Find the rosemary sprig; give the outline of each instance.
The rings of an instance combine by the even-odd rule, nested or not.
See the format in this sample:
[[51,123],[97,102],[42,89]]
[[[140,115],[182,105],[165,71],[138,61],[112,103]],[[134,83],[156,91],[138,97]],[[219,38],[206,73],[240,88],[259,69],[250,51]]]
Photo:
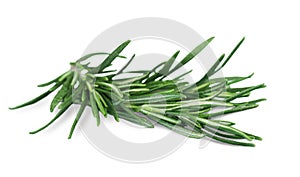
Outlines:
[[[243,42],[244,38],[240,41],[230,54],[225,58],[225,54],[221,55],[202,78],[194,84],[183,81],[183,78],[191,72],[182,73],[174,79],[170,80],[165,78],[190,61],[206,47],[213,39],[212,37],[200,44],[180,61],[177,65],[173,66],[175,61],[178,57],[179,51],[175,53],[166,61],[149,70],[126,71],[127,68],[135,58],[134,54],[124,67],[119,70],[106,70],[116,58],[126,58],[120,54],[130,42],[130,40],[126,41],[119,46],[111,53],[104,53],[102,52],[89,54],[71,63],[71,69],[54,79],[46,83],[37,86],[44,87],[54,84],[49,90],[37,97],[25,103],[9,109],[16,109],[36,103],[59,88],[51,103],[50,108],[51,112],[58,108],[58,112],[54,118],[48,123],[42,127],[29,133],[33,135],[48,127],[53,123],[74,104],[80,104],[80,108],[72,125],[68,138],[70,139],[87,105],[92,108],[92,112],[98,126],[100,125],[100,114],[105,116],[112,115],[117,122],[121,119],[149,128],[154,128],[153,121],[182,135],[192,138],[200,138],[207,137],[216,141],[229,144],[245,146],[254,146],[254,143],[244,142],[240,140],[262,140],[259,137],[234,128],[235,123],[223,120],[215,120],[214,118],[220,115],[238,112],[258,107],[258,103],[265,100],[264,98],[256,100],[252,100],[238,103],[233,101],[243,97],[248,97],[252,91],[266,87],[263,83],[255,86],[239,87],[231,87],[236,83],[241,82],[252,77],[254,74],[244,77],[240,77],[210,78],[226,65]],[[101,64],[96,67],[90,67],[89,64],[82,64],[82,62],[96,55],[105,55],[107,56]],[[134,73],[139,75],[133,77],[118,79],[115,77],[125,73]]]

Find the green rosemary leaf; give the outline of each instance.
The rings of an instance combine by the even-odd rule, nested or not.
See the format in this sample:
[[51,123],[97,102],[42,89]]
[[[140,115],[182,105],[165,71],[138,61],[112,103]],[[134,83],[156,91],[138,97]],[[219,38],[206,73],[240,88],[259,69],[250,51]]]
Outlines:
[[200,80],[196,82],[196,85],[199,85],[205,81],[209,79],[208,78],[214,74],[216,69],[220,63],[221,63],[225,56],[225,54],[222,54],[213,65],[207,72]]
[[[188,123],[186,124],[190,125],[191,128],[198,127],[200,130],[202,127],[202,126],[198,121],[197,123],[197,119],[194,118],[193,120],[192,117],[189,117],[189,118],[183,115],[178,115],[180,116],[176,116],[185,123]],[[181,113],[184,114],[184,113],[185,112]]]
[[90,105],[92,109],[93,116],[96,118],[97,126],[101,125],[100,124],[100,119],[99,112],[96,101],[98,101],[94,96],[93,92],[90,91],[89,93]]
[[242,39],[236,46],[226,59],[220,67],[221,68],[216,69],[215,74],[217,72],[225,66],[230,59],[241,45],[245,39],[245,37],[242,38]]
[[59,82],[47,91],[35,98],[27,102],[17,106],[9,108],[10,109],[12,110],[24,107],[35,103],[39,101],[47,96],[57,89],[60,85],[61,87],[62,82]]
[[228,77],[227,79],[229,80],[230,78],[230,81],[228,81],[228,85],[231,85],[235,83],[240,82],[247,79],[251,78],[254,74],[255,73],[250,74],[249,76],[243,77]]
[[164,67],[158,72],[153,75],[147,79],[147,82],[151,82],[160,77],[163,76],[161,79],[161,80],[165,78],[167,73],[169,72],[171,67],[178,55],[180,51],[177,51],[168,61],[164,63]]
[[127,113],[123,112],[117,112],[118,115],[120,115],[120,118],[135,124],[148,128],[154,128],[154,126],[151,122],[151,124],[149,124],[143,121],[140,121],[140,119],[137,119],[135,118],[131,115]]
[[[85,109],[87,104],[86,98],[85,96],[83,98],[85,99],[81,100],[84,102],[82,103],[79,110],[73,123],[69,133],[68,139],[71,139],[73,134],[74,130],[75,129],[78,122],[81,117],[81,116]],[[82,94],[84,95],[86,94]]]
[[149,76],[149,73],[146,73],[140,76],[133,77],[120,79],[113,80],[113,84],[118,85],[125,85],[134,83],[138,81],[141,81]]
[[220,130],[228,132],[241,136],[250,141],[253,139],[247,135],[243,132],[239,130],[232,127],[228,126],[209,120],[198,117],[197,116],[197,120],[201,123],[203,123],[203,124],[213,128],[216,128]]
[[130,109],[125,106],[122,104],[120,104],[121,109],[122,107],[123,112],[125,111],[127,113],[133,118],[140,122],[140,124],[142,124],[146,126],[147,127],[151,127],[153,128],[154,126],[150,121],[143,117],[138,115]]
[[175,124],[175,125],[161,119],[160,119],[155,116],[147,114],[147,116],[148,116],[152,119],[158,123],[175,132],[182,135],[190,138],[194,138],[199,139],[204,137],[204,134],[203,134],[199,132],[193,131],[183,127]]
[[76,83],[77,82],[79,77],[79,73],[78,72],[74,72],[72,80],[70,84],[71,87],[73,87]]
[[66,102],[64,105],[59,111],[53,119],[48,123],[42,127],[37,130],[30,132],[28,133],[31,134],[35,134],[43,130],[53,123],[54,122],[72,105],[72,102],[68,101],[70,102]]
[[71,84],[72,77],[68,77],[68,79],[64,82],[62,87],[57,93],[54,97],[51,103],[50,108],[50,112],[53,112],[54,108],[60,103],[69,92],[72,92],[72,88],[70,86],[70,82]]
[[163,68],[159,71],[160,74],[165,75],[170,71],[170,69],[178,55],[180,51],[178,51],[174,54],[173,55],[166,63],[165,63]]
[[240,96],[250,92],[257,89],[266,87],[265,84],[259,84],[261,85],[254,86],[244,90],[238,93],[233,96],[226,99],[226,103],[227,102],[231,101],[239,97]]
[[263,101],[264,101],[268,100],[264,98],[260,98],[262,99],[258,99],[246,102],[240,103],[236,103],[234,104],[243,105],[249,105],[256,104]]
[[121,74],[129,65],[133,60],[135,57],[135,53],[126,64],[120,69],[116,75]]
[[[100,52],[96,53],[91,53],[84,56],[77,60],[77,62],[81,62],[93,56],[100,55],[112,55],[110,53]],[[127,58],[125,56],[121,56],[119,55],[116,57],[121,58]]]
[[229,121],[221,120],[212,120],[212,121],[222,124],[226,126],[232,126],[236,124],[234,123]]
[[155,103],[171,101],[180,100],[183,98],[183,95],[179,94],[164,94],[160,93],[162,94],[146,94],[142,96],[132,96],[127,100],[126,101],[133,104],[138,104],[151,103]]
[[96,73],[100,73],[106,68],[111,65],[112,62],[123,50],[130,42],[130,40],[128,40],[126,41],[119,46],[110,54],[108,56],[96,69],[97,69],[96,72]]
[[204,136],[206,136],[219,142],[222,142],[228,144],[243,146],[254,147],[256,146],[252,143],[250,143],[240,142],[228,139],[220,137],[205,131],[202,132],[206,135]]
[[96,99],[96,100],[100,100],[104,107],[108,107],[108,106],[102,95],[100,94],[96,91],[93,92],[93,93]]
[[99,92],[93,91],[93,96],[96,103],[95,107],[97,105],[100,110],[100,112],[105,116],[103,117],[107,117],[107,110],[106,112],[107,103],[103,100],[102,96],[98,93]]
[[231,113],[238,112],[246,110],[251,109],[258,107],[258,105],[256,104],[244,104],[246,105],[242,105],[234,107],[230,109],[228,109],[221,111],[206,114],[200,113],[199,116],[203,118],[211,118]]
[[[190,70],[180,75],[173,79],[171,80],[177,81],[181,79],[185,76],[191,73],[193,70]],[[160,79],[161,80],[164,78]]]
[[95,89],[101,96],[101,93],[109,95],[109,97],[113,98],[111,99],[114,100],[122,100],[124,99],[110,90],[108,90],[101,88],[97,88]]
[[[107,106],[107,112],[109,112],[112,116],[113,114],[114,119],[118,122],[119,122],[119,116],[115,108],[115,106],[111,103],[111,99],[110,101],[109,99],[104,93],[103,98],[103,99]],[[98,100],[100,99],[96,99],[96,101]],[[96,92],[95,92],[95,93],[99,94]]]
[[108,83],[104,82],[98,82],[97,84],[101,86],[105,86],[103,87],[108,88],[110,89],[120,97],[122,98],[123,97],[123,93],[118,89],[120,88],[118,88],[113,84]]
[[132,94],[136,92],[140,94],[141,94],[141,91],[143,93],[151,91],[147,88],[135,88],[133,89],[129,89],[123,90],[123,93],[128,93]]
[[167,76],[171,74],[176,71],[176,70],[180,68],[191,60],[203,50],[214,38],[215,37],[212,37],[210,38],[199,45],[193,50],[184,58],[172,69],[164,76]]
[[137,70],[133,71],[127,71],[122,73],[127,73],[140,74],[141,73],[142,74],[149,73],[152,71],[150,70]]
[[205,105],[211,106],[215,106],[230,107],[235,106],[231,103],[225,102],[214,100],[207,101],[203,101],[203,99],[193,99],[195,100],[181,101],[181,105],[180,107],[198,106],[207,106]]
[[58,82],[60,78],[65,78],[63,77],[69,75],[71,71],[68,71],[66,72],[54,79],[46,83],[38,85],[38,87],[44,87],[56,82]]
[[147,115],[153,116],[159,119],[175,124],[179,124],[181,121],[178,119],[176,119],[168,117],[165,116],[157,113],[151,112],[151,110],[146,109],[148,108],[143,108],[142,107],[141,112]]
[[136,88],[141,88],[146,87],[146,84],[136,83],[130,83],[132,84],[122,85],[118,86],[119,89],[123,89]]
[[204,128],[204,129],[209,132],[215,135],[226,138],[231,139],[244,139],[244,137],[235,135],[236,134],[231,134],[220,132],[218,130],[207,127]]

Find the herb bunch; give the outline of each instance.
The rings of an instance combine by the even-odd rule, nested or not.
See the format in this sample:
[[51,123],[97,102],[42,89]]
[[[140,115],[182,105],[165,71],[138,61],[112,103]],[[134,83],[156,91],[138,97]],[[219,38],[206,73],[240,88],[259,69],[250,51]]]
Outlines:
[[[182,135],[192,138],[200,138],[207,137],[213,140],[229,144],[245,146],[254,146],[253,143],[242,141],[262,140],[260,137],[234,128],[235,123],[228,121],[217,119],[215,118],[221,115],[242,111],[258,107],[258,103],[265,100],[264,98],[245,102],[236,102],[238,98],[248,97],[253,90],[264,88],[265,84],[243,87],[233,87],[232,85],[250,78],[254,75],[252,74],[245,77],[228,77],[220,78],[213,76],[224,67],[245,39],[242,39],[227,57],[223,54],[218,59],[201,79],[195,83],[190,83],[184,80],[184,79],[191,71],[182,74],[173,79],[167,77],[176,71],[194,58],[214,39],[210,38],[199,45],[176,64],[175,64],[179,51],[175,53],[166,61],[149,70],[126,71],[126,69],[134,59],[135,55],[132,56],[124,67],[118,70],[108,70],[114,60],[126,58],[120,54],[126,46],[131,42],[127,40],[110,53],[92,53],[82,57],[75,62],[70,63],[71,69],[54,79],[37,87],[41,87],[52,86],[46,92],[35,98],[25,103],[9,109],[16,109],[36,103],[46,97],[54,91],[58,90],[50,105],[51,113],[58,107],[58,111],[52,120],[42,127],[29,133],[32,134],[38,133],[53,123],[74,104],[81,104],[71,128],[68,138],[70,139],[86,107],[90,107],[97,125],[100,126],[100,113],[106,118],[109,114],[118,122],[122,119],[147,128],[153,128],[155,122]],[[89,66],[89,63],[83,64],[87,59],[98,55],[102,55],[106,56],[102,63],[95,67]],[[125,73],[133,73],[137,76],[122,78],[117,77]]]

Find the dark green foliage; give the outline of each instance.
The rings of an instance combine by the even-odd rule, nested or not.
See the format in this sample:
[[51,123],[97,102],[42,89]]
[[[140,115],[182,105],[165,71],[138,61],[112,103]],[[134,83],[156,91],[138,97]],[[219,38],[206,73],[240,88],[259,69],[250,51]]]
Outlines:
[[[240,98],[249,97],[251,92],[257,89],[264,88],[265,84],[260,84],[255,86],[239,87],[232,87],[233,84],[252,78],[253,74],[245,77],[240,76],[219,78],[209,78],[223,68],[232,57],[244,40],[244,37],[227,57],[223,53],[200,80],[195,85],[181,80],[192,71],[181,73],[174,79],[165,79],[171,74],[193,59],[214,39],[209,38],[194,49],[174,66],[174,62],[178,58],[179,50],[166,61],[149,70],[124,71],[133,60],[135,56],[134,54],[124,67],[119,70],[105,70],[113,64],[113,60],[126,57],[119,55],[130,42],[129,40],[124,42],[111,53],[94,53],[84,56],[75,62],[70,64],[72,69],[47,83],[39,85],[40,88],[54,84],[49,90],[32,100],[10,109],[16,109],[36,103],[47,96],[60,87],[61,87],[52,100],[50,107],[51,112],[58,106],[58,112],[54,118],[44,126],[37,130],[29,133],[34,134],[46,128],[54,122],[73,104],[80,104],[79,110],[71,128],[68,139],[70,139],[84,111],[87,106],[91,107],[92,113],[96,120],[96,125],[100,124],[101,114],[105,117],[110,114],[118,122],[122,119],[144,127],[150,128],[154,127],[153,121],[179,134],[192,138],[198,138],[207,137],[215,141],[230,144],[244,146],[254,146],[254,143],[244,142],[241,140],[263,140],[259,137],[234,128],[235,123],[228,121],[214,119],[215,117],[231,113],[238,112],[258,107],[258,103],[265,100],[264,98],[245,102],[235,102]],[[95,55],[105,55],[107,56],[99,66],[95,67],[89,67],[89,63],[84,65],[79,63]],[[127,78],[117,79],[114,77],[124,73],[128,73],[137,74],[137,76]],[[110,75],[104,76],[98,76],[105,73]],[[88,72],[84,74],[80,73],[84,70]],[[160,67],[162,67],[159,71],[155,71]]]

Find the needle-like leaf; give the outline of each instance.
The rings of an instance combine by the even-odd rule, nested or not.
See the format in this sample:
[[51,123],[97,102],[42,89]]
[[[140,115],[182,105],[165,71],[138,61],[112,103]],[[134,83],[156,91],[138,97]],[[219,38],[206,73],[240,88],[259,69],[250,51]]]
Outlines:
[[79,110],[73,123],[69,134],[68,139],[71,139],[73,134],[74,130],[75,129],[78,122],[81,117],[82,114],[86,107],[86,99],[84,99],[82,104],[81,105]]
[[41,100],[50,94],[54,91],[60,86],[61,86],[61,84],[63,83],[59,82],[47,91],[35,98],[27,102],[17,106],[9,108],[10,109],[12,110],[24,107],[35,103]]
[[106,67],[110,66],[112,62],[123,50],[123,49],[132,41],[128,40],[126,41],[119,46],[110,54],[108,56],[99,66],[99,67],[96,68],[96,73],[101,73]]
[[95,98],[92,90],[92,92],[91,92],[90,90],[89,95],[90,103],[92,110],[93,116],[96,118],[97,124],[98,127],[100,124],[100,119],[99,112],[96,101],[95,102]]
[[63,101],[64,97],[70,92],[72,92],[72,87],[70,85],[72,78],[73,77],[69,77],[63,84],[62,88],[60,89],[54,97],[51,103],[50,108],[50,112],[53,112],[54,108],[62,101]]
[[[96,53],[91,53],[84,56],[77,60],[77,62],[81,62],[93,56],[100,55],[112,55],[110,53],[100,52]],[[119,55],[116,57],[121,58],[127,58],[124,56]]]
[[72,105],[72,102],[70,101],[66,103],[65,102],[65,106],[63,106],[52,120],[48,123],[42,127],[37,130],[30,132],[28,133],[31,134],[35,134],[43,130],[53,123]]
[[176,70],[180,68],[191,60],[203,50],[214,38],[215,37],[212,37],[210,38],[199,45],[193,50],[184,58],[172,69],[164,76],[167,76],[171,74],[176,71]]

